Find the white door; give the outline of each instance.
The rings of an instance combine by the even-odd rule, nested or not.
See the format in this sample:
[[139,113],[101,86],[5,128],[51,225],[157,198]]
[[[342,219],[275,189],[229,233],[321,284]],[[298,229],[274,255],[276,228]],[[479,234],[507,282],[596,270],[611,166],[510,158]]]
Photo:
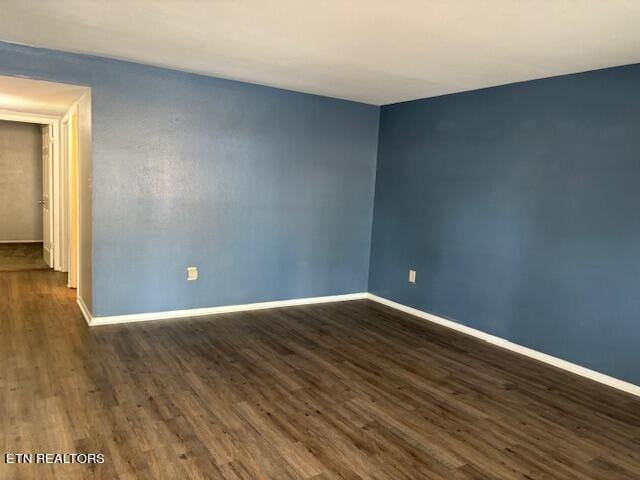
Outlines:
[[52,129],[52,125],[46,125],[42,127],[42,140],[43,166],[42,170],[43,190],[41,203],[43,211],[43,239],[44,259],[48,266],[53,267],[53,245],[52,241],[53,235],[53,222],[50,201],[52,190],[52,178],[53,142]]

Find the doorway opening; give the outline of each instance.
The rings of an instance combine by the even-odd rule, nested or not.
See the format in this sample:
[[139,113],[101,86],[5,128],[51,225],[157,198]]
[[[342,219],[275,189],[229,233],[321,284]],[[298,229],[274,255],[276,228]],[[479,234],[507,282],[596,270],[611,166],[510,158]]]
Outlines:
[[[67,273],[67,287],[78,288],[77,295],[81,304],[81,256],[82,233],[91,230],[90,197],[86,180],[82,189],[81,181],[90,177],[91,153],[91,93],[88,87],[21,78],[0,76],[0,185],[0,272],[28,270],[49,270]],[[82,216],[83,195],[86,199],[85,212]]]
[[51,268],[47,259],[51,250],[45,251],[44,231],[46,219],[43,193],[44,169],[47,163],[44,159],[48,153],[43,150],[43,131],[41,125],[0,120],[0,271],[41,270]]

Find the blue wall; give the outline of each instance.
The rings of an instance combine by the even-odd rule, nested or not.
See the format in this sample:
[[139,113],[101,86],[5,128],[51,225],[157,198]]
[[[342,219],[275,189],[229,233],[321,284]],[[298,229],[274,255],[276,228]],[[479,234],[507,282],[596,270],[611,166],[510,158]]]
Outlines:
[[[370,292],[421,309],[640,385],[640,66],[636,65],[535,81],[382,107],[369,288]],[[417,269],[417,283],[413,286],[406,281],[408,268]]]
[[[378,107],[117,61],[0,43],[0,73],[90,86],[92,90],[93,124],[93,315],[100,316],[224,305],[367,291],[367,282],[379,114]],[[201,273],[198,282],[186,282],[186,266],[197,265]]]
[[[640,383],[640,226],[640,65],[554,78],[388,106],[377,107],[117,61],[0,43],[0,73],[91,86],[93,109],[93,314],[99,316],[233,304],[364,291],[369,291],[635,383]],[[185,266],[198,265],[201,278],[196,282],[185,281]],[[371,230],[376,151],[378,159],[373,236]],[[415,286],[406,282],[409,267],[419,271]]]

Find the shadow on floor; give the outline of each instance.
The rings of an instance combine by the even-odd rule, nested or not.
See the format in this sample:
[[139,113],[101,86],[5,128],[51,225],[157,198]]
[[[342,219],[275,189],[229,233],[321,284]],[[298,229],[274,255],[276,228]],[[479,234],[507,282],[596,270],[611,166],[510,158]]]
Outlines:
[[14,271],[45,270],[50,268],[45,262],[43,256],[43,243],[10,243],[8,244],[0,244],[0,272]]

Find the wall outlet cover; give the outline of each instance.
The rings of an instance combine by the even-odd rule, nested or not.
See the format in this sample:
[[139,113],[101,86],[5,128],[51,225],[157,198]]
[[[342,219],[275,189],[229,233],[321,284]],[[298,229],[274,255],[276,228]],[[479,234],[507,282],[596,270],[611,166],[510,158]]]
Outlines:
[[409,276],[408,281],[415,284],[416,282],[416,271],[414,270],[409,270]]
[[189,267],[187,267],[187,280],[190,281],[194,281],[198,279],[198,271],[197,267],[193,266]]

